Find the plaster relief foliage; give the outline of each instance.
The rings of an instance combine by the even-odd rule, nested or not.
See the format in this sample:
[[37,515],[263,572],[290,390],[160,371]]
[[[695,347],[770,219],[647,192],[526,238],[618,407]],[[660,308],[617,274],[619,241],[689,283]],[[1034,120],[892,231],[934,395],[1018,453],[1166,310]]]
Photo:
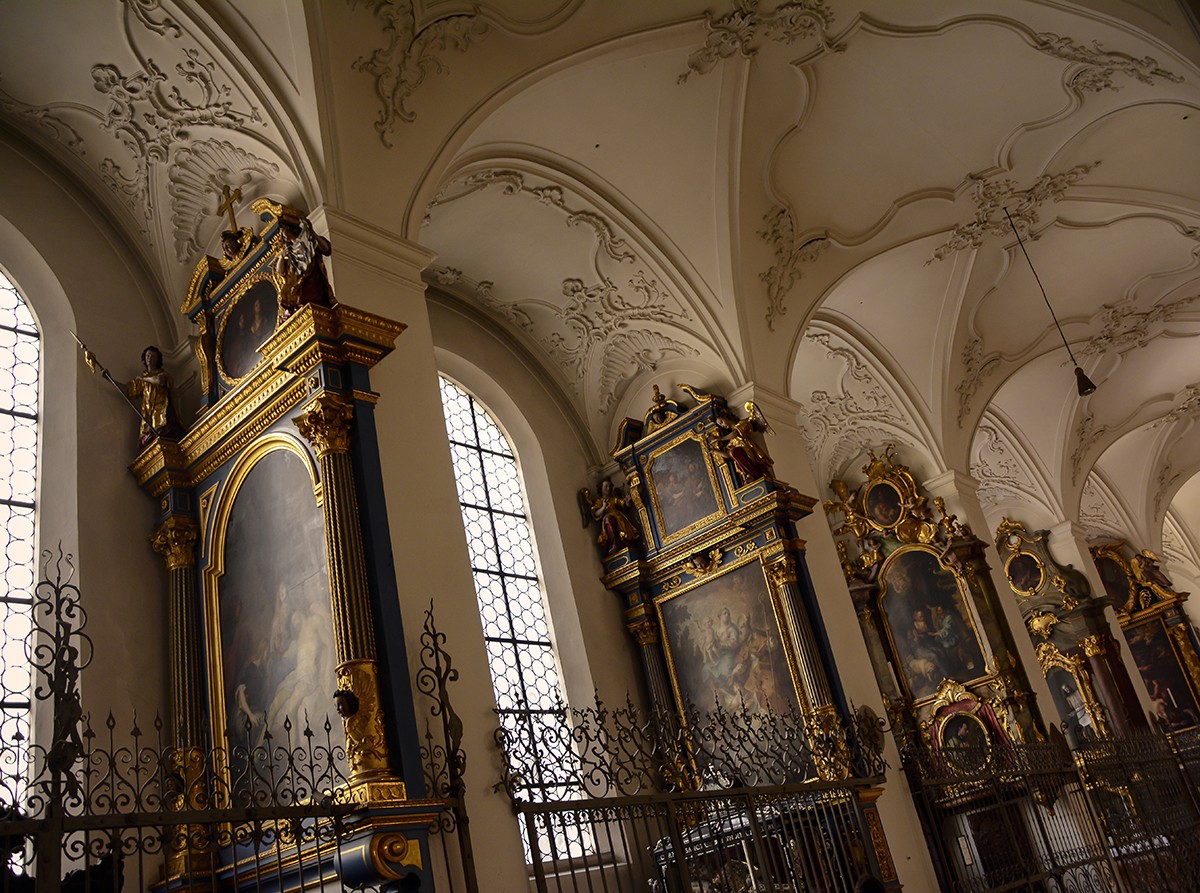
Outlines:
[[1156,476],[1156,484],[1154,500],[1154,510],[1156,515],[1161,512],[1168,490],[1172,489],[1182,476],[1182,472],[1175,471],[1172,463],[1168,462],[1161,466]]
[[[86,157],[83,137],[63,118],[78,116],[119,140],[129,152],[123,162],[108,156],[99,161],[98,173],[130,209],[150,220],[155,212],[155,171],[170,162],[177,147],[193,141],[196,127],[241,131],[252,123],[263,123],[258,109],[250,104],[237,109],[230,86],[219,79],[216,62],[202,60],[199,48],[183,47],[181,60],[167,72],[136,46],[128,26],[125,31],[131,51],[141,67],[128,73],[115,63],[96,63],[90,69],[93,87],[104,98],[101,108],[70,102],[51,103],[38,107],[29,106],[5,94],[0,95],[0,106],[10,113],[39,125],[58,141],[81,157]],[[162,37],[178,38],[183,34],[180,25],[160,10],[158,0],[125,0],[125,11],[151,32]]]
[[1184,565],[1194,569],[1200,566],[1200,557],[1195,550],[1191,539],[1185,532],[1185,527],[1175,516],[1173,512],[1168,511],[1164,519],[1162,533],[1163,557],[1173,563]]
[[1145,311],[1137,309],[1133,297],[1114,305],[1104,304],[1099,316],[1101,321],[1100,332],[1090,336],[1086,343],[1075,351],[1077,357],[1101,356],[1113,352],[1120,354],[1145,346],[1160,332],[1151,330],[1190,309],[1200,301],[1200,294],[1153,306]]
[[1194,418],[1200,415],[1200,384],[1192,384],[1185,387],[1182,393],[1183,399],[1179,404],[1151,423],[1149,427],[1153,429],[1182,420]]
[[719,17],[709,11],[705,13],[708,32],[704,46],[689,54],[686,70],[677,79],[682,84],[693,74],[705,75],[711,72],[720,61],[737,54],[745,58],[752,58],[759,51],[754,42],[759,38],[768,39],[787,45],[817,35],[821,46],[830,51],[841,52],[846,47],[830,42],[828,31],[833,22],[833,13],[823,0],[800,0],[783,3],[769,11],[760,11],[758,0],[737,0],[733,10]]
[[1083,92],[1100,92],[1106,89],[1119,90],[1113,79],[1116,75],[1125,75],[1147,85],[1154,85],[1156,78],[1180,84],[1185,78],[1159,67],[1157,60],[1149,56],[1138,58],[1120,52],[1104,50],[1095,40],[1089,48],[1068,38],[1048,33],[1039,33],[1034,36],[1035,49],[1059,59],[1080,64],[1082,68],[1071,77],[1070,85]]
[[1079,517],[1080,524],[1091,534],[1103,533],[1121,535],[1115,522],[1119,512],[1109,502],[1104,491],[1097,482],[1095,474],[1088,474],[1082,489]]
[[1013,456],[1007,439],[997,427],[984,423],[978,428],[971,458],[971,473],[979,482],[978,497],[984,508],[994,507],[1007,499],[1024,499],[1036,493],[1038,488],[1019,461]]
[[[487,188],[499,188],[501,195],[529,198],[560,214],[566,226],[588,228],[594,237],[593,271],[563,279],[558,298],[528,297],[513,301],[496,298],[494,281],[481,281],[474,292],[480,303],[532,336],[565,371],[577,396],[596,393],[599,413],[607,414],[627,382],[638,375],[655,370],[666,358],[699,356],[699,351],[662,330],[692,321],[684,305],[642,268],[628,275],[618,272],[624,264],[647,264],[606,218],[593,210],[572,207],[564,187],[552,184],[536,184],[519,171],[495,169],[469,174],[448,183],[432,200],[426,211],[426,224],[438,207]],[[440,283],[443,276],[453,276],[456,282],[463,278],[461,271],[443,268],[433,274]]]
[[1010,179],[982,180],[970,175],[967,179],[976,180],[973,194],[976,210],[974,217],[970,222],[956,226],[949,239],[935,250],[926,265],[941,260],[955,252],[980,247],[987,235],[1006,235],[1012,231],[1005,209],[1012,218],[1013,224],[1030,240],[1036,240],[1037,236],[1032,227],[1040,220],[1040,208],[1045,202],[1061,202],[1066,190],[1101,163],[1097,161],[1078,165],[1063,173],[1041,175],[1026,189],[1017,189],[1017,181]]
[[200,227],[206,220],[211,221],[215,194],[220,194],[222,185],[241,190],[244,196],[251,196],[250,184],[273,179],[279,172],[278,166],[254,155],[226,141],[211,139],[185,145],[175,153],[169,172],[171,203],[176,259],[182,262],[199,254],[205,248],[200,238]]
[[759,279],[766,283],[768,292],[768,305],[766,320],[769,329],[774,330],[777,318],[786,314],[785,297],[802,275],[798,268],[801,263],[815,261],[831,242],[827,237],[818,237],[797,245],[794,219],[789,209],[782,207],[775,207],[764,216],[765,228],[758,234],[773,246],[775,261],[771,268],[759,274]]
[[372,75],[375,79],[375,91],[382,106],[375,128],[384,146],[390,148],[394,145],[391,137],[399,123],[412,123],[417,116],[407,105],[409,98],[431,72],[448,73],[449,69],[435,53],[450,50],[464,52],[488,32],[488,24],[479,13],[443,15],[418,28],[412,0],[348,0],[352,9],[364,4],[382,25],[387,44],[369,55],[358,58],[353,65],[354,70]]
[[982,339],[978,336],[973,336],[963,347],[961,354],[963,366],[962,377],[955,389],[959,399],[957,418],[959,428],[963,428],[963,422],[970,410],[971,400],[985,379],[997,369],[1001,361],[1000,355],[996,354],[984,357]]
[[1109,430],[1106,425],[1097,425],[1094,415],[1089,411],[1080,419],[1075,432],[1076,447],[1071,457],[1072,469],[1072,483],[1076,483],[1082,467],[1083,460],[1091,449]]
[[806,401],[800,401],[800,426],[814,470],[827,479],[838,475],[848,462],[872,446],[901,438],[914,445],[914,441],[903,434],[912,427],[905,415],[874,377],[870,369],[850,347],[834,345],[831,334],[811,331],[804,339],[824,348],[826,359],[839,361],[843,367],[837,378],[836,391],[813,390]]

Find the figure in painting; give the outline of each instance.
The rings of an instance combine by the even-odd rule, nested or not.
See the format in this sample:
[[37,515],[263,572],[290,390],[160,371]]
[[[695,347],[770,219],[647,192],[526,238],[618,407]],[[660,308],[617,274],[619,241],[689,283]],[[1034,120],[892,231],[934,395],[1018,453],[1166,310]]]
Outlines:
[[717,430],[710,435],[712,452],[731,461],[737,470],[743,485],[764,477],[773,477],[773,461],[764,449],[754,442],[753,434],[771,430],[755,404],[751,401],[745,404],[749,417],[739,420],[728,408],[720,407],[716,410],[714,420]]
[[1094,729],[1092,717],[1088,710],[1082,694],[1077,688],[1073,689],[1065,683],[1061,685],[1061,692],[1071,715],[1068,720],[1071,724],[1077,728],[1080,737],[1086,739],[1093,739],[1097,737]]
[[330,307],[335,301],[325,272],[323,257],[332,254],[329,240],[315,233],[311,223],[307,218],[301,218],[297,224],[287,220],[281,221],[280,231],[283,241],[283,249],[276,263],[276,272],[285,280],[280,295],[280,306],[284,320],[306,303]]
[[147,346],[142,353],[143,372],[129,384],[128,389],[131,396],[140,398],[140,409],[142,420],[139,431],[138,448],[142,449],[158,436],[176,439],[181,435],[182,429],[172,403],[172,383],[169,375],[163,368],[163,358],[158,346]]
[[600,481],[598,497],[593,500],[588,488],[580,489],[578,496],[585,526],[592,522],[597,522],[601,528],[597,538],[602,554],[606,557],[627,546],[641,537],[638,529],[625,513],[630,501],[613,486],[609,477]]

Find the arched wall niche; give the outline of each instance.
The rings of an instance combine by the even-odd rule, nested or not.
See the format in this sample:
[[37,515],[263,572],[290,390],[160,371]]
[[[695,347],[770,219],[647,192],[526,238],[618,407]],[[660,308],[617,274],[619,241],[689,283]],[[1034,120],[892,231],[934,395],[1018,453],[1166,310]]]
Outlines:
[[[135,455],[137,421],[112,386],[87,371],[70,333],[76,331],[118,381],[131,379],[140,369],[140,354],[147,344],[158,344],[169,357],[180,328],[168,321],[164,303],[154,294],[133,247],[126,245],[83,190],[17,140],[0,136],[0,261],[29,302],[42,332],[42,429],[40,438],[39,539],[41,549],[61,547],[75,556],[76,576],[89,616],[88,633],[96,644],[94,661],[81,677],[85,710],[112,710],[120,728],[126,728],[133,709],[152,712],[165,704],[164,564],[147,543],[156,518],[155,505],[141,492],[126,467]],[[35,716],[35,735],[43,721]]]
[[638,662],[623,622],[619,598],[603,588],[594,531],[582,526],[576,495],[581,486],[595,488],[595,479],[587,480],[587,470],[601,467],[599,451],[584,437],[582,422],[561,393],[557,393],[520,352],[479,320],[431,293],[429,312],[439,371],[476,396],[492,413],[512,441],[521,469],[539,561],[550,609],[555,641],[569,701],[579,707],[590,702],[597,690],[610,703],[640,689],[635,673]]

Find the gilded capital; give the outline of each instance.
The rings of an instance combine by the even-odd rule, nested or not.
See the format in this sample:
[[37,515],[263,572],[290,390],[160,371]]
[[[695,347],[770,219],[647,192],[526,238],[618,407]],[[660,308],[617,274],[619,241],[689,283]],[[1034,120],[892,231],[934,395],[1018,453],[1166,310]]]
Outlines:
[[1086,636],[1079,640],[1079,645],[1083,650],[1086,656],[1091,657],[1104,656],[1106,653],[1112,640],[1111,635],[1103,633]]
[[794,561],[789,556],[766,567],[766,571],[769,581],[776,586],[783,586],[787,584],[795,584],[797,580],[797,573]]
[[658,643],[659,639],[658,629],[654,622],[648,619],[646,619],[641,622],[632,625],[628,628],[640,647],[649,647]]
[[154,550],[166,559],[168,570],[172,571],[194,567],[195,560],[194,549],[198,536],[196,523],[190,517],[174,515],[165,520],[156,532],[149,539]]
[[349,448],[349,429],[353,414],[353,405],[343,398],[325,391],[311,401],[303,412],[296,416],[293,421],[302,436],[311,443],[320,458],[330,453],[346,453]]

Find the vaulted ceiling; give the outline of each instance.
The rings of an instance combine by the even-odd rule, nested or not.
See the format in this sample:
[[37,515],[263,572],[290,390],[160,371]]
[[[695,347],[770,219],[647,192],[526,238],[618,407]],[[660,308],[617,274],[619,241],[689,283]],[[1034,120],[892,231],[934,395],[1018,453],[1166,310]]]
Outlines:
[[[869,446],[895,440],[916,466],[972,473],[992,523],[1008,512],[1037,525],[1077,519],[1092,535],[1124,535],[1200,567],[1200,350],[1200,44],[1192,15],[1175,0],[984,0],[737,2],[607,0],[224,2],[0,0],[0,126],[63,170],[109,217],[172,309],[202,253],[215,253],[222,222],[213,212],[220,185],[314,209],[326,203],[437,251],[429,285],[521,344],[574,406],[602,456],[621,417],[643,413],[652,382],[689,381],[722,391],[752,381],[797,401],[818,481],[846,473]],[[1007,219],[1008,209],[1076,357],[1099,389],[1077,397],[1071,363]]]

